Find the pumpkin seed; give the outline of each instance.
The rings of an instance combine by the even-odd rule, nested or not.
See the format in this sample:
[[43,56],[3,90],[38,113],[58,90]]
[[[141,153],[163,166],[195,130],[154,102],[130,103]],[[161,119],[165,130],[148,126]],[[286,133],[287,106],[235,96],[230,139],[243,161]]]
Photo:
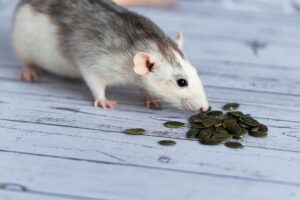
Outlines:
[[207,114],[210,116],[214,116],[215,117],[223,115],[223,112],[221,111],[211,111]]
[[228,133],[226,129],[222,127],[217,127],[215,130],[216,133]]
[[249,135],[253,137],[262,138],[267,136],[269,134],[266,132],[261,132],[257,131],[259,132],[250,132]]
[[166,122],[164,125],[165,127],[172,128],[180,128],[184,126],[185,124],[181,122],[173,121],[168,121],[170,122]]
[[161,145],[166,146],[172,146],[176,145],[176,142],[172,140],[164,140],[157,142]]
[[222,140],[222,141],[230,139],[232,139],[233,136],[231,134],[225,133],[214,133],[213,136],[213,138]]
[[199,123],[200,122],[201,124],[202,120],[198,115],[194,115],[190,117],[189,120],[190,123]]
[[207,119],[203,119],[202,125],[207,128],[211,127],[218,123],[218,121],[214,118],[205,118]]
[[229,115],[239,118],[241,118],[245,115],[241,112],[237,111],[233,112],[228,112]]
[[238,108],[239,106],[239,104],[235,103],[230,103],[228,104],[227,104],[223,106],[223,110],[229,111],[230,110],[234,110]]
[[207,118],[209,116],[205,113],[200,113],[196,115],[201,119]]
[[261,124],[259,128],[259,131],[262,132],[268,132],[268,127],[266,125],[262,124]]
[[249,126],[254,127],[260,126],[260,123],[258,121],[251,117],[246,116],[242,118],[241,121],[245,124]]
[[225,122],[224,120],[223,126],[229,133],[233,135],[237,135],[241,133],[242,131],[241,127],[238,124],[235,120],[226,120]]
[[209,137],[204,137],[200,139],[200,143],[202,144],[209,145],[217,145],[221,143],[222,143],[222,139],[219,139],[212,137],[207,136]]
[[210,129],[203,129],[199,131],[199,139],[206,137],[211,137],[212,135],[212,130]]
[[191,129],[187,132],[187,138],[193,138],[197,137],[199,133],[199,129],[193,128]]
[[129,135],[142,135],[146,132],[145,129],[138,128],[136,129],[125,129],[124,132],[125,133]]
[[239,149],[244,147],[241,143],[237,142],[226,142],[225,145],[226,147],[235,149]]

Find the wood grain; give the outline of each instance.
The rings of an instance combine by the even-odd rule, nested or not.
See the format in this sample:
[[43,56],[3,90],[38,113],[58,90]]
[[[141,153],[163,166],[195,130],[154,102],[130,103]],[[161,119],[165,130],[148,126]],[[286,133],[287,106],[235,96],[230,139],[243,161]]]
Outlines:
[[[81,200],[142,199],[179,199],[244,199],[248,200],[259,199],[300,199],[300,176],[298,172],[300,165],[300,70],[299,17],[295,5],[284,3],[280,0],[269,1],[261,0],[239,0],[235,1],[223,0],[210,1],[182,0],[180,11],[135,7],[130,8],[149,17],[156,22],[169,34],[175,36],[176,31],[184,31],[186,39],[185,49],[189,58],[199,71],[201,78],[205,84],[210,103],[216,109],[229,102],[239,102],[243,112],[249,113],[270,127],[269,136],[263,139],[248,137],[241,141],[246,148],[239,150],[231,150],[222,145],[214,147],[201,145],[196,141],[185,138],[188,126],[176,130],[165,128],[162,124],[169,120],[186,121],[191,112],[177,110],[166,104],[161,112],[143,108],[137,89],[132,87],[110,88],[108,96],[119,101],[117,109],[108,112],[91,107],[92,98],[88,88],[79,80],[67,80],[47,74],[36,84],[22,83],[18,78],[18,72],[22,65],[15,57],[10,46],[10,32],[12,12],[17,0],[9,1],[0,1],[0,16],[2,20],[0,28],[0,193],[0,199],[7,200],[52,200],[75,199]],[[123,129],[137,127],[146,128],[146,135],[136,137],[125,135]],[[178,144],[173,147],[162,147],[157,142],[164,139],[174,139]]]

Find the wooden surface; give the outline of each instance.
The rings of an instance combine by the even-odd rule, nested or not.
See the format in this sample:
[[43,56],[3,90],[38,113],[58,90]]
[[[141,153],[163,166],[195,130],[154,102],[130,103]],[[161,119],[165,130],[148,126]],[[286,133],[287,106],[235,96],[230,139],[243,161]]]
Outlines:
[[[14,56],[9,44],[9,34],[12,10],[16,1],[1,0],[0,5],[0,158],[0,200],[12,200],[115,199],[157,200],[164,199],[182,200],[187,199],[244,199],[248,200],[259,199],[300,199],[300,30],[299,1],[262,0],[212,1],[182,1],[182,9],[178,11],[162,10],[150,8],[131,8],[148,16],[156,22],[168,33],[174,36],[177,31],[184,31],[186,38],[186,51],[190,59],[199,70],[207,89],[207,93],[212,106],[217,109],[227,102],[237,102],[241,104],[241,110],[256,117],[270,127],[269,136],[265,139],[246,138],[242,142],[246,147],[241,150],[233,150],[222,146],[204,146],[195,141],[185,139],[186,128],[174,131],[163,127],[163,123],[168,120],[177,120],[185,122],[190,113],[185,111],[177,111],[167,106],[161,111],[149,110],[143,107],[137,91],[130,88],[112,88],[108,95],[120,102],[116,110],[105,111],[91,107],[92,98],[88,90],[81,81],[66,80],[49,75],[45,76],[40,83],[32,84],[22,82],[16,77],[21,66]],[[143,127],[148,130],[145,136],[132,137],[122,134],[123,128]],[[173,147],[158,146],[157,142],[166,138],[172,138],[178,143]]]

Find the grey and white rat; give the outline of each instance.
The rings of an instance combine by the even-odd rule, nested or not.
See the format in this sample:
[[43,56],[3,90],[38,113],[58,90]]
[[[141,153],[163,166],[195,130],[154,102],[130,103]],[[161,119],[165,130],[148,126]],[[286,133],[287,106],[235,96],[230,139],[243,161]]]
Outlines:
[[106,99],[105,92],[107,86],[130,84],[136,85],[141,89],[146,105],[150,107],[160,107],[160,101],[152,97],[157,97],[177,107],[195,111],[201,110],[206,111],[209,107],[204,88],[195,68],[188,62],[182,50],[183,42],[183,34],[179,33],[175,40],[170,39],[162,30],[149,19],[118,5],[110,0],[22,0],[16,9],[12,35],[14,48],[17,55],[26,67],[21,74],[23,80],[35,81],[38,77],[39,68],[57,75],[74,78],[83,78],[94,95],[95,101],[94,106],[104,108],[115,108],[116,102]]

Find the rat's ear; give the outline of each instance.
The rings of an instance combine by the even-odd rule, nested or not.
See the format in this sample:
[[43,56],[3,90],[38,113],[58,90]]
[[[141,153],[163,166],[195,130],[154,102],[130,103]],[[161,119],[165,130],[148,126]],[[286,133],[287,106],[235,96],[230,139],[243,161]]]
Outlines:
[[141,75],[145,75],[151,72],[153,68],[155,63],[154,62],[150,54],[144,52],[140,52],[136,54],[134,58],[134,70],[136,74]]
[[175,41],[179,48],[180,49],[182,50],[183,49],[184,41],[184,36],[182,32],[179,32],[176,37]]

